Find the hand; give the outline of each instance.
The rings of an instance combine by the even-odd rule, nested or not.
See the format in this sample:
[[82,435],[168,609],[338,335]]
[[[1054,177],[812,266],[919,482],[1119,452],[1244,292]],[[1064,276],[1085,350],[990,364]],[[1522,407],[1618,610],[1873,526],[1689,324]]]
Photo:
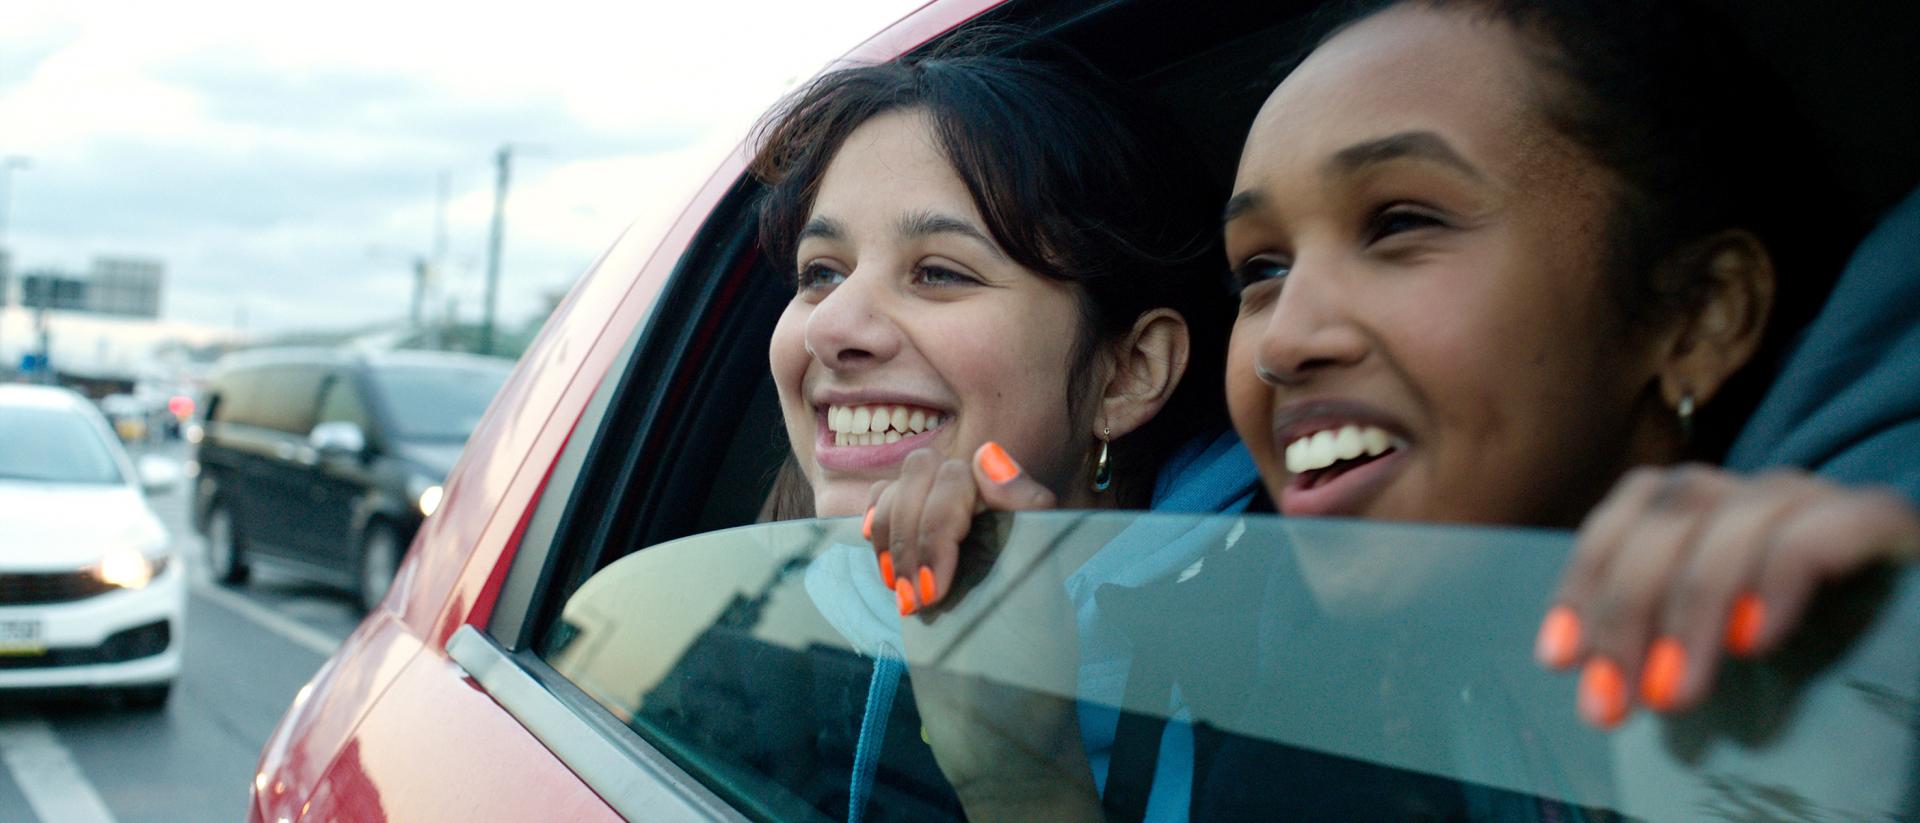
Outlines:
[[1738,656],[1761,656],[1775,649],[1796,625],[1813,593],[1822,585],[1879,561],[1920,557],[1920,515],[1904,498],[1882,491],[1843,487],[1794,470],[1744,476],[1707,465],[1635,470],[1619,482],[1581,527],[1573,559],[1540,632],[1535,654],[1543,665],[1562,669],[1584,661],[1578,702],[1583,719],[1607,729],[1624,719],[1633,701],[1659,711],[1680,711],[1698,704],[1710,690],[1723,649]]
[[990,441],[977,449],[970,464],[957,459],[942,459],[933,449],[920,449],[908,455],[897,479],[874,484],[864,532],[875,548],[882,581],[894,590],[903,617],[940,602],[952,589],[959,558],[960,542],[966,537],[973,515],[983,510],[1018,511],[1054,508],[1056,495],[1026,474],[1000,446]]

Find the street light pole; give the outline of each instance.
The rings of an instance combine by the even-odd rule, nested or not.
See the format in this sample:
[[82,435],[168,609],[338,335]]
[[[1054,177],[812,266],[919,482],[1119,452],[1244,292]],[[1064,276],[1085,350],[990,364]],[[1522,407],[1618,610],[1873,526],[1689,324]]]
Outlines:
[[508,188],[511,159],[513,148],[512,144],[503,144],[496,153],[497,179],[488,253],[487,276],[480,343],[480,353],[486,355],[494,354],[498,284],[502,241],[504,229],[504,206]]
[[[14,155],[0,156],[0,319],[3,319],[7,301],[7,292],[10,286],[12,265],[12,258],[6,235],[11,196],[11,177],[13,170],[29,168],[31,164],[29,158]],[[4,335],[0,333],[0,350],[4,350]],[[0,358],[0,368],[4,368],[5,360]]]

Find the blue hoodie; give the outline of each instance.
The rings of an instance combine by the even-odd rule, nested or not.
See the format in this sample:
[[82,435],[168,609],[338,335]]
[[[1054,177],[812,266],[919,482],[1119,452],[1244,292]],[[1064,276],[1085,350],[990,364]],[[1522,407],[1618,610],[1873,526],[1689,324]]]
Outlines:
[[1849,260],[1824,308],[1796,342],[1774,384],[1729,451],[1725,466],[1744,473],[1782,465],[1804,468],[1842,483],[1891,485],[1920,505],[1920,191],[1894,208]]

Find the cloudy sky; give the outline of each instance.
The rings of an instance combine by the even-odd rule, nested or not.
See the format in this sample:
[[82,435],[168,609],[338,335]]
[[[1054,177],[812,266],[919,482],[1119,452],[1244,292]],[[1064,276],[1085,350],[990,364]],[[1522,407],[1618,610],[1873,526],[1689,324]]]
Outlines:
[[919,0],[730,0],[484,4],[346,0],[317,4],[226,2],[117,3],[0,1],[0,155],[27,157],[30,167],[13,172],[6,233],[16,269],[50,267],[83,272],[95,256],[154,257],[167,265],[165,319],[259,333],[356,325],[406,316],[411,295],[410,260],[432,250],[439,179],[449,180],[447,252],[439,306],[451,300],[468,320],[479,316],[493,191],[493,154],[504,141],[516,144],[502,270],[501,318],[515,324],[542,308],[545,294],[566,288],[630,221],[668,219],[771,102],[847,49],[919,5]]

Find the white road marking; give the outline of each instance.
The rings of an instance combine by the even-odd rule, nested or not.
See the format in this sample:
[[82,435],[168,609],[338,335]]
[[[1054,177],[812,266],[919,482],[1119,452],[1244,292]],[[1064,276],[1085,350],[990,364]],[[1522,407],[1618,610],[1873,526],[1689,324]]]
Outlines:
[[331,657],[344,641],[300,622],[233,592],[206,581],[195,579],[191,587],[195,594],[218,603],[224,607],[287,639],[324,657]]
[[14,781],[37,817],[48,823],[114,823],[115,819],[48,724],[37,718],[0,720],[0,759],[12,773]]

